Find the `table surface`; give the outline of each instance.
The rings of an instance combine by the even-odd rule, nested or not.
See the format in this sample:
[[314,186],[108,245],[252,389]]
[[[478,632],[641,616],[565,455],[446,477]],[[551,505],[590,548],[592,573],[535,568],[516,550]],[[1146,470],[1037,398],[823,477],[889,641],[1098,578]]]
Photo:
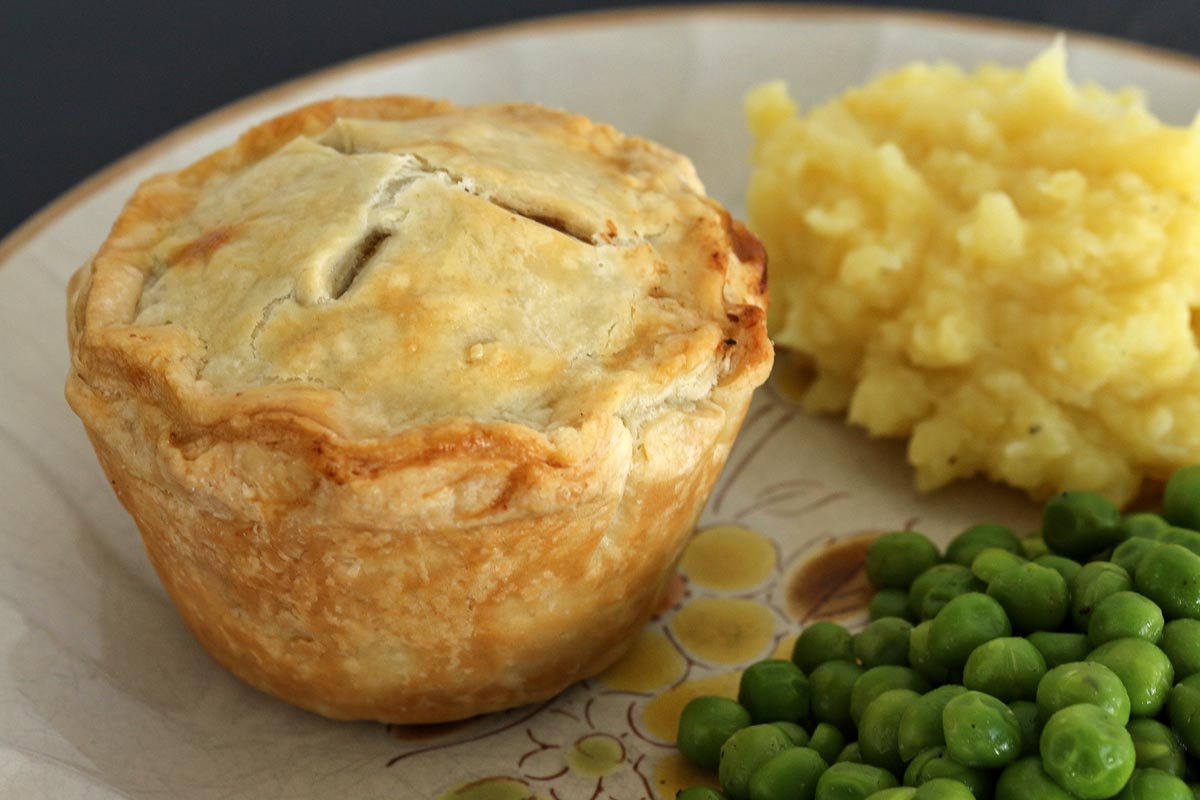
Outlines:
[[[459,0],[447,3],[365,3],[341,6],[318,0],[210,0],[178,3],[159,0],[110,0],[104,3],[73,0],[16,0],[0,17],[0,107],[7,108],[6,147],[0,161],[0,235],[6,234],[54,198],[105,165],[192,118],[271,85],[356,56],[435,36],[527,18],[584,10],[648,5],[630,0],[596,2],[561,0]],[[872,5],[931,9],[1011,19],[1125,38],[1200,56],[1200,2],[1193,0],[944,0],[937,2],[906,3],[882,1]],[[655,5],[687,5],[661,1]]]

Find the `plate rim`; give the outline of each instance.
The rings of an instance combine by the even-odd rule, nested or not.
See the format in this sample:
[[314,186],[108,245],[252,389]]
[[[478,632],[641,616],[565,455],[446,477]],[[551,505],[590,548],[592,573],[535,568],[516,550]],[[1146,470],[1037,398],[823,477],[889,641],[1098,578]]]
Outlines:
[[786,17],[790,19],[868,19],[881,22],[896,21],[940,27],[1000,32],[1024,38],[1041,38],[1063,32],[1071,41],[1080,41],[1134,57],[1200,72],[1200,56],[1117,37],[1039,23],[973,14],[924,9],[826,3],[718,3],[597,9],[526,18],[496,25],[476,27],[373,51],[303,73],[219,106],[158,135],[66,189],[0,239],[0,269],[13,260],[21,249],[49,226],[108,186],[177,144],[265,105],[302,93],[314,84],[464,46],[587,27],[608,27],[654,21],[711,17]]

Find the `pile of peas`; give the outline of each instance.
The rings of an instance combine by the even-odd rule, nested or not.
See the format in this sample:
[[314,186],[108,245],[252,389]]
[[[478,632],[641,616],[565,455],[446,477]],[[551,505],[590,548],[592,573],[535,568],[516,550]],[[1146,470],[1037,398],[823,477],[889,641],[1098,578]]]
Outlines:
[[741,676],[738,698],[697,697],[682,710],[677,746],[689,761],[717,773],[723,791],[694,786],[680,791],[678,800],[1078,800],[1196,800],[1200,793],[1200,601],[1200,464],[1177,471],[1165,487],[1162,512],[1120,515],[1110,502],[1091,492],[1068,492],[1053,497],[1044,507],[1040,535],[1021,540],[1008,528],[991,522],[973,526],[952,539],[944,555],[922,534],[903,530],[881,535],[866,552],[866,572],[877,590],[870,604],[870,623],[857,635],[830,621],[811,624],[798,636],[791,660],[771,659],[752,664]]

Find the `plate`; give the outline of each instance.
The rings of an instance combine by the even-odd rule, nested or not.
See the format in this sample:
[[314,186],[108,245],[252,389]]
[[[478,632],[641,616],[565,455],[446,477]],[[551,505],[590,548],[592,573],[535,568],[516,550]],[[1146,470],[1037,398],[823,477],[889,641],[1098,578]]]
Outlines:
[[[214,664],[186,631],[154,577],[130,518],[119,507],[61,390],[66,368],[64,296],[68,275],[94,251],[137,182],[224,145],[248,125],[304,102],[335,94],[412,93],[450,97],[461,103],[520,98],[564,106],[691,154],[712,195],[740,211],[750,142],[741,119],[741,97],[756,82],[784,77],[801,103],[811,104],[912,59],[948,59],[970,67],[988,59],[1018,66],[1051,44],[1055,31],[954,18],[817,7],[717,7],[568,17],[464,35],[372,56],[288,84],[205,117],[121,161],[60,199],[0,244],[0,441],[0,520],[0,796],[30,798],[476,798],[673,798],[676,783],[691,779],[670,745],[673,715],[692,692],[731,690],[738,666],[786,649],[801,620],[825,617],[860,622],[865,588],[857,563],[865,531],[915,526],[943,540],[971,522],[988,517],[1022,528],[1035,524],[1035,508],[1011,491],[977,482],[918,497],[899,443],[873,441],[833,420],[806,418],[774,383],[759,393],[701,524],[718,530],[693,540],[672,605],[652,621],[620,666],[546,703],[451,726],[396,729],[374,724],[329,722],[250,690]],[[1177,124],[1191,120],[1200,92],[1200,67],[1191,59],[1073,34],[1067,44],[1072,75],[1113,87],[1140,85],[1158,115]]]

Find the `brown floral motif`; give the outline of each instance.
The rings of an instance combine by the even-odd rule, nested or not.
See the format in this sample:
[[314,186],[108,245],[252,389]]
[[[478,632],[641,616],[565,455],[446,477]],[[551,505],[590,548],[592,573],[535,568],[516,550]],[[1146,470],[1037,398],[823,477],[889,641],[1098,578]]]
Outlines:
[[789,575],[786,582],[786,605],[789,615],[804,625],[817,620],[843,621],[862,614],[874,592],[865,572],[864,563],[866,551],[878,533],[871,532],[825,542],[810,557],[803,560]]
[[457,786],[443,794],[439,800],[548,800],[543,796],[536,795],[527,781],[505,775],[495,775],[468,781]]

